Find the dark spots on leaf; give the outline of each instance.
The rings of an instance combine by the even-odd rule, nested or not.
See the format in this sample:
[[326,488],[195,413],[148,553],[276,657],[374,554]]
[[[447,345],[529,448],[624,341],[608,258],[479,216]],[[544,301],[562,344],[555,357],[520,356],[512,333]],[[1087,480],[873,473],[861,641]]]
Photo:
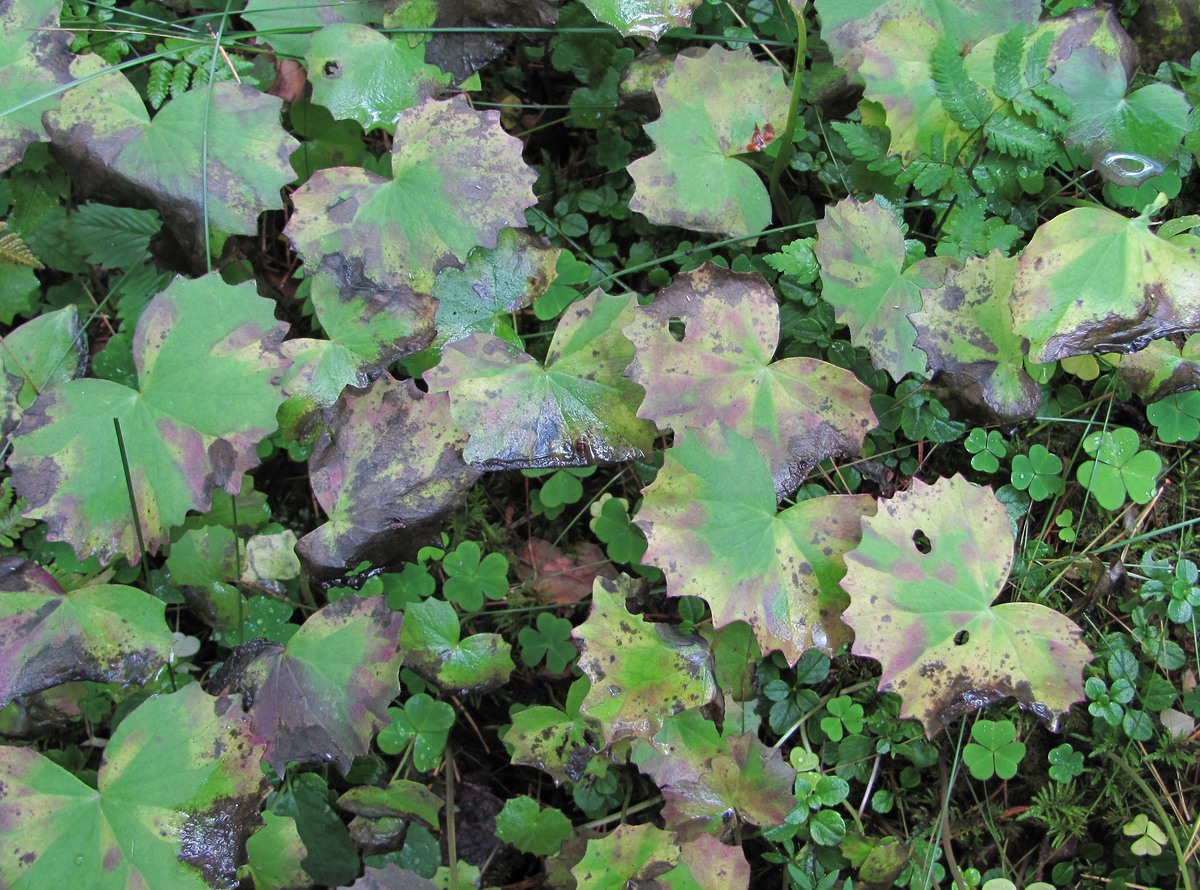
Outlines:
[[953,641],[956,646],[961,646],[966,644],[969,640],[970,636],[968,631],[964,629],[955,634]]
[[208,480],[213,488],[227,488],[235,470],[236,452],[228,440],[220,438],[211,443],[208,449],[208,456],[212,469]]
[[201,871],[207,883],[214,888],[236,888],[238,884],[237,871],[238,863],[243,859],[246,838],[263,823],[259,814],[260,797],[256,795],[219,798],[200,812],[188,816],[180,831],[180,847],[179,858]]
[[37,860],[38,856],[36,852],[31,850],[20,855],[19,860],[22,866],[27,867],[33,864]]
[[917,551],[923,554],[927,554],[931,552],[932,546],[929,539],[922,529],[918,529],[914,531],[911,539]]
[[330,60],[325,63],[322,69],[322,73],[327,77],[332,78],[336,78],[340,77],[341,73],[340,65],[336,61]]
[[119,847],[113,846],[106,851],[102,864],[102,868],[106,872],[114,871],[121,863],[123,858]]
[[745,152],[756,152],[761,151],[767,147],[776,137],[773,125],[768,122],[760,128],[756,123],[750,139],[745,148]]

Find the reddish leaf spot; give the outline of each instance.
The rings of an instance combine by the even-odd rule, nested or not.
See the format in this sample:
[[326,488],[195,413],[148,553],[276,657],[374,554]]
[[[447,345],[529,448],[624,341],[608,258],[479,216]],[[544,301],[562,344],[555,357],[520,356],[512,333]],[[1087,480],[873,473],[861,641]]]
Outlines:
[[775,139],[776,135],[772,124],[768,123],[760,128],[757,124],[755,126],[750,139],[745,148],[746,152],[754,152],[761,151]]

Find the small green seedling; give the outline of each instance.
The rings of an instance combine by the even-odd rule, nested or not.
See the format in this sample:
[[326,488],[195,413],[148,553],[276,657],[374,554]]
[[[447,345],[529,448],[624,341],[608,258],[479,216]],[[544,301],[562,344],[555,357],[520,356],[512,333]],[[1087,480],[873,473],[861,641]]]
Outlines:
[[1016,740],[1016,727],[1010,720],[993,721],[980,719],[973,725],[971,735],[974,741],[963,747],[962,758],[972,776],[981,781],[986,781],[994,776],[1007,780],[1016,775],[1017,769],[1026,752],[1026,745]]
[[1139,856],[1156,856],[1163,851],[1168,838],[1162,828],[1152,821],[1144,814],[1139,814],[1123,826],[1122,831],[1125,836],[1134,838],[1130,848],[1133,854]]
[[1007,456],[1007,447],[1003,437],[997,430],[987,431],[981,428],[973,428],[965,439],[964,444],[967,451],[973,455],[970,463],[973,468],[984,473],[995,473],[999,468],[999,460]]
[[616,563],[637,564],[646,552],[647,542],[644,533],[631,522],[626,502],[620,498],[606,497],[592,507],[593,517],[589,524],[591,529],[606,546],[606,552],[609,559]]
[[1165,602],[1167,617],[1175,624],[1188,624],[1194,619],[1196,608],[1200,608],[1200,570],[1194,562],[1185,558],[1178,559],[1172,568],[1168,560],[1158,560],[1149,552],[1143,556],[1142,571],[1146,579],[1139,592],[1143,602]]
[[547,669],[552,673],[560,673],[578,656],[578,650],[570,638],[572,627],[571,621],[556,616],[548,612],[542,612],[537,617],[535,627],[528,626],[521,629],[517,637],[521,648],[521,659],[529,667],[535,667],[545,659]]
[[861,705],[853,702],[849,696],[839,696],[829,701],[826,707],[831,716],[823,718],[820,722],[821,728],[832,741],[841,741],[845,735],[856,735],[862,732],[863,724],[864,710]]
[[1083,438],[1083,449],[1094,459],[1079,464],[1076,476],[1081,485],[1090,491],[1100,505],[1107,510],[1116,510],[1122,506],[1127,496],[1137,504],[1147,504],[1154,495],[1157,477],[1162,469],[1162,460],[1156,452],[1139,450],[1140,439],[1135,431],[1125,427],[1094,432]]
[[1163,443],[1193,442],[1200,437],[1200,390],[1170,395],[1147,406],[1146,411],[1147,419],[1155,426],[1158,438]]
[[483,608],[485,595],[490,600],[501,600],[508,594],[508,560],[500,553],[490,553],[483,557],[479,544],[473,541],[464,541],[452,552],[445,555],[443,565],[447,578],[443,587],[444,597],[467,611],[477,611]]
[[1059,457],[1040,444],[1034,444],[1027,455],[1021,454],[1015,455],[1012,462],[1011,479],[1014,488],[1027,491],[1034,501],[1044,501],[1062,493],[1065,487],[1061,476],[1063,462]]
[[384,753],[398,754],[412,745],[412,763],[419,770],[426,772],[436,769],[439,764],[455,719],[454,710],[449,704],[435,700],[427,694],[419,693],[408,700],[403,708],[389,707],[388,712],[392,722],[381,730],[377,737],[377,744]]
[[1077,537],[1077,534],[1073,526],[1074,520],[1074,515],[1072,510],[1064,510],[1055,517],[1055,524],[1058,528],[1058,538],[1065,543],[1074,543]]

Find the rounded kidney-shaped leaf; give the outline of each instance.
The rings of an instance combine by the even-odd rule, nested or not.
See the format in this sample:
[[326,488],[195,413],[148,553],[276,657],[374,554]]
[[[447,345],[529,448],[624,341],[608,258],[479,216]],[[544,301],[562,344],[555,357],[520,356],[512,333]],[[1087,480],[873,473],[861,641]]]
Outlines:
[[1005,507],[989,489],[977,487],[958,476],[929,485],[914,479],[912,489],[880,503],[877,515],[862,519],[862,543],[846,555],[846,574],[841,583],[852,598],[843,618],[855,630],[854,654],[880,660],[883,670],[878,689],[901,695],[901,716],[920,720],[930,738],[959,715],[1011,696],[1053,727],[1074,701],[1083,700],[1082,670],[1091,659],[1080,629],[1065,616],[1037,603],[992,604],[1005,585],[1013,556],[1013,538]]
[[182,522],[188,510],[208,511],[214,490],[240,491],[243,474],[260,461],[255,446],[276,428],[275,413],[283,398],[277,385],[286,364],[278,349],[288,325],[275,321],[272,302],[258,297],[252,282],[229,287],[216,272],[197,280],[177,279],[147,305],[134,332],[133,355],[139,384],[136,390],[100,378],[70,381],[43,395],[24,415],[9,462],[14,486],[30,505],[26,515],[47,522],[50,540],[67,540],[81,557],[94,553],[105,563],[119,554],[136,563],[139,549],[114,421],[120,423],[141,530],[148,550],[154,551],[167,542],[170,527]]
[[584,4],[599,21],[613,26],[624,35],[657,38],[673,27],[686,27],[691,21],[693,9],[700,4],[699,0],[614,0],[583,0]]
[[0,0],[0,172],[19,162],[28,144],[44,139],[42,115],[58,103],[58,95],[44,95],[71,81],[69,62],[72,57],[66,49],[71,35],[58,27],[61,5],[53,0]]
[[172,695],[152,697],[129,714],[109,740],[95,790],[32,748],[0,748],[0,871],[6,886],[35,888],[82,887],[97,890],[124,890],[131,887],[160,887],[185,890],[238,887],[238,869],[247,837],[262,824],[258,811],[270,787],[259,766],[263,748],[234,699],[209,697],[194,683]]

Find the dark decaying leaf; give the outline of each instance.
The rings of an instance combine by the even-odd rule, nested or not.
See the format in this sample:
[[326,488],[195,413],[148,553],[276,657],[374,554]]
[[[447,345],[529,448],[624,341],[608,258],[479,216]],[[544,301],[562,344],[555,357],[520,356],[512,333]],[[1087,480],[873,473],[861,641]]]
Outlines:
[[82,887],[110,890],[133,887],[169,887],[173,890],[235,890],[247,838],[261,826],[260,808],[270,788],[259,764],[263,747],[234,698],[210,698],[193,682],[174,694],[154,696],[131,712],[112,734],[98,776],[97,791],[32,748],[0,748],[0,873],[10,887]]
[[[551,28],[557,23],[558,5],[550,0],[438,0],[434,31],[426,50],[426,61],[454,75],[454,83],[460,83],[472,73],[501,55],[521,30]],[[391,9],[399,5],[399,0],[388,0],[384,6]],[[440,31],[436,29],[463,29]]]
[[288,325],[275,321],[272,302],[257,296],[253,282],[230,287],[215,273],[196,280],[178,279],[153,298],[140,317],[132,340],[138,390],[101,379],[72,380],[42,395],[25,414],[9,460],[14,488],[28,501],[27,515],[47,522],[50,539],[68,541],[81,557],[94,553],[105,563],[122,554],[135,563],[140,553],[113,420],[121,423],[140,527],[148,550],[155,551],[168,541],[169,528],[182,522],[188,510],[208,511],[214,490],[239,492],[245,472],[259,463],[257,444],[276,428],[275,414],[283,398],[277,386],[286,364],[278,349]]
[[638,589],[638,583],[626,575],[614,581],[598,577],[594,583],[592,609],[587,620],[571,632],[582,650],[578,665],[591,681],[590,689],[582,704],[580,712],[598,721],[607,744],[626,738],[650,738],[661,729],[664,719],[682,711],[704,707],[716,697],[717,689],[707,645],[698,637],[684,637],[669,625],[649,621],[626,610],[626,597]]
[[372,737],[388,722],[387,706],[399,690],[401,614],[388,609],[384,597],[362,598],[352,594],[313,613],[285,645],[255,639],[239,647],[207,684],[217,692],[243,694],[254,729],[267,743],[265,758],[281,776],[289,763],[336,763],[345,773],[355,756],[368,754]]
[[296,550],[310,571],[327,581],[346,574],[364,560],[383,566],[411,559],[478,478],[480,473],[463,462],[460,451],[467,438],[452,420],[446,395],[421,393],[411,381],[400,382],[385,373],[367,390],[348,389],[336,405],[308,463],[313,492],[329,520],[301,540]]
[[842,585],[852,598],[843,618],[855,630],[854,654],[880,660],[883,669],[879,690],[901,695],[901,717],[919,719],[930,738],[960,715],[1010,696],[1054,728],[1073,703],[1084,698],[1082,672],[1092,656],[1082,639],[1082,631],[1068,618],[1041,604],[1018,602],[991,605],[1004,588],[1013,559],[1013,537],[1006,508],[989,489],[976,487],[958,476],[928,485],[914,478],[911,489],[879,504],[878,514],[862,519],[862,542],[845,556],[846,572]]
[[984,258],[968,257],[964,266],[951,268],[942,286],[921,291],[923,307],[908,317],[917,329],[916,345],[927,354],[929,373],[937,375],[935,382],[956,402],[982,421],[1011,425],[1035,417],[1041,405],[1041,389],[1025,370],[1022,361],[1028,346],[1024,339],[1013,332],[1009,302],[1017,260],[995,252]]
[[[71,35],[58,27],[61,5],[53,0],[0,0],[0,173],[17,163],[29,144],[46,138],[41,115],[57,105],[58,97],[54,95],[32,102],[35,98],[71,82],[69,64],[72,57],[68,50]],[[27,102],[32,104],[17,108]]]
[[[111,203],[154,207],[175,235],[198,272],[205,268],[205,220],[213,236],[213,249],[218,249],[227,234],[254,234],[260,212],[284,207],[279,190],[296,176],[288,159],[299,143],[280,125],[281,101],[242,84],[216,83],[209,89],[192,90],[166,103],[151,122],[141,96],[121,72],[112,71],[81,83],[64,94],[58,110],[48,113],[45,119],[55,153],[84,190]],[[102,67],[95,56],[84,56],[72,64],[75,75],[96,74]]]
[[[758,273],[734,273],[710,263],[679,277],[622,329],[635,345],[637,355],[627,374],[647,391],[638,415],[679,433],[701,431],[718,422],[754,441],[770,466],[779,498],[792,494],[812,467],[828,457],[860,454],[865,433],[876,424],[867,388],[850,371],[816,359],[795,357],[772,362],[779,338],[779,308],[769,284]],[[683,321],[684,335],[678,342],[668,328],[672,318]]]
[[767,827],[781,824],[796,802],[792,790],[797,772],[783,761],[782,750],[766,747],[754,733],[721,736],[715,725],[696,711],[687,711],[670,718],[651,742],[636,740],[631,759],[659,785],[666,803],[662,814],[667,826],[687,839],[705,832],[718,833],[732,828],[726,817],[730,814],[747,823]]
[[476,333],[445,347],[441,364],[424,375],[431,394],[449,391],[453,417],[471,436],[463,455],[467,462],[483,469],[583,466],[632,460],[649,452],[654,437],[654,425],[634,415],[641,396],[640,387],[622,375],[633,356],[633,346],[620,331],[633,317],[633,295],[609,296],[597,291],[570,307],[556,328],[544,366],[508,342],[492,335]]
[[1200,335],[1190,335],[1181,346],[1165,339],[1153,341],[1143,349],[1128,355],[1110,355],[1105,357],[1105,362],[1116,362],[1118,375],[1144,403],[1148,404],[1172,394],[1200,388]]
[[429,294],[438,269],[464,261],[472,247],[495,247],[500,229],[524,224],[524,210],[535,203],[532,187],[536,174],[521,161],[521,143],[499,128],[499,111],[473,111],[462,95],[448,101],[427,100],[401,114],[396,121],[391,180],[357,167],[340,167],[316,171],[293,195],[295,211],[285,230],[309,270],[317,270],[328,257],[338,255],[354,272],[386,287],[406,287]]
[[33,563],[17,557],[3,557],[0,564],[0,708],[16,697],[33,693],[70,681],[87,680],[103,683],[143,684],[165,666],[174,640],[164,618],[164,602],[135,588],[118,585],[94,585],[65,593],[53,577]]

